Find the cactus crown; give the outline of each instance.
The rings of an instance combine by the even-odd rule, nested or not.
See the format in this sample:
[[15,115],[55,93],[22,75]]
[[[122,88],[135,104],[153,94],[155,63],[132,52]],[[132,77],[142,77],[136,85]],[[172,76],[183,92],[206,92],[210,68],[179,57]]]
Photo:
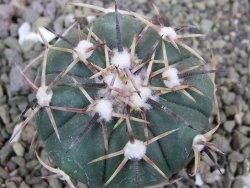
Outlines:
[[[184,34],[173,27],[165,27],[158,10],[154,5],[160,26],[154,24],[147,18],[136,13],[119,10],[115,2],[115,10],[108,10],[90,5],[78,3],[72,5],[93,8],[106,13],[82,32],[80,23],[74,25],[63,35],[56,34],[60,40],[52,46],[42,37],[46,46],[42,70],[41,84],[39,88],[27,78],[21,69],[20,71],[36,93],[37,104],[30,116],[23,121],[22,128],[26,126],[29,120],[38,112],[36,118],[37,130],[45,145],[47,151],[55,163],[62,170],[54,171],[63,174],[67,174],[67,181],[73,186],[69,179],[68,175],[89,185],[94,186],[127,187],[152,185],[162,181],[167,181],[167,177],[177,172],[188,164],[192,157],[192,149],[196,158],[194,171],[196,172],[198,165],[200,152],[207,146],[211,149],[216,150],[214,146],[208,144],[208,139],[217,129],[219,125],[207,133],[202,135],[208,128],[208,119],[211,113],[214,90],[214,84],[206,74],[215,72],[202,70],[203,61],[202,57],[182,41],[182,39],[203,36],[199,34]],[[42,163],[47,169],[46,164]]]

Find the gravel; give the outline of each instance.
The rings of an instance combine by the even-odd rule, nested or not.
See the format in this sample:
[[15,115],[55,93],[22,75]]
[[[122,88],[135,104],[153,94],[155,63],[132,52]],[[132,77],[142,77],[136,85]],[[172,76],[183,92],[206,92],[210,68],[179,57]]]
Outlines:
[[[206,188],[211,187],[215,188],[230,187],[237,188],[250,187],[249,161],[250,157],[250,53],[250,4],[249,0],[234,1],[224,0],[195,1],[189,0],[163,0],[153,0],[159,8],[163,17],[171,24],[177,26],[188,24],[197,26],[207,37],[193,40],[194,47],[209,62],[211,48],[213,48],[218,64],[218,68],[216,81],[218,88],[217,96],[219,101],[222,125],[211,141],[225,153],[225,160],[221,167],[225,169],[225,174],[219,174],[211,160],[203,156],[199,172],[204,183],[201,187]],[[27,41],[20,46],[18,42],[18,29],[25,22],[31,23],[32,31],[37,31],[37,27],[42,26],[51,28],[59,33],[63,32],[72,20],[72,15],[83,15],[93,13],[88,9],[74,8],[70,6],[65,6],[65,1],[21,0],[0,0],[0,71],[0,187],[40,188],[52,187],[56,188],[67,187],[65,183],[57,178],[41,179],[41,176],[47,176],[51,174],[39,164],[34,154],[34,150],[29,148],[35,133],[34,123],[30,123],[28,127],[24,130],[19,141],[11,146],[8,141],[16,124],[20,122],[19,118],[21,113],[33,96],[30,93],[29,87],[20,75],[15,65],[16,63],[22,68],[42,52],[43,48],[42,44]],[[150,2],[145,0],[131,1],[120,0],[122,9],[130,10],[145,14],[151,18],[154,14]],[[196,187],[194,178],[189,176],[185,169],[178,174],[185,178],[177,184],[180,188],[191,187]],[[36,147],[41,157],[46,163],[50,162],[41,142],[39,140],[32,148]],[[86,0],[82,2],[108,7],[112,5],[112,0]],[[38,64],[27,70],[26,74],[31,80],[35,80]],[[75,182],[78,188],[86,188],[83,184]]]

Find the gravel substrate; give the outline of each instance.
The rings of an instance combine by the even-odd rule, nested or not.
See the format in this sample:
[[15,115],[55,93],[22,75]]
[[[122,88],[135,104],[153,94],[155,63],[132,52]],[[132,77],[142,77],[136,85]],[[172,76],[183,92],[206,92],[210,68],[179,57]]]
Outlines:
[[[217,94],[221,113],[222,125],[213,138],[213,143],[225,153],[225,160],[222,164],[222,176],[216,169],[213,163],[205,157],[202,163],[197,177],[190,177],[185,169],[178,174],[185,178],[173,186],[182,188],[191,187],[200,187],[205,188],[214,187],[237,188],[250,187],[250,107],[250,2],[246,0],[235,1],[231,0],[215,0],[203,1],[181,0],[154,0],[154,3],[158,6],[165,21],[175,26],[186,25],[193,25],[199,27],[202,33],[206,34],[206,38],[193,39],[193,47],[210,63],[211,49],[213,49],[218,63],[218,70],[216,80],[218,88]],[[18,30],[25,21],[31,25],[31,31],[36,31],[38,26],[45,26],[53,29],[58,33],[63,32],[71,23],[74,16],[93,14],[91,10],[76,8],[65,5],[68,0],[0,0],[0,127],[0,187],[13,188],[17,187],[24,188],[44,188],[49,187],[58,188],[67,186],[62,180],[54,178],[44,179],[40,178],[51,174],[39,164],[34,153],[34,147],[45,163],[51,163],[39,139],[30,146],[36,131],[32,122],[23,132],[18,143],[10,145],[8,141],[16,124],[20,122],[20,114],[32,98],[31,92],[28,86],[18,73],[15,63],[23,67],[43,51],[43,47],[40,42],[24,41],[21,46]],[[150,17],[154,18],[154,11],[149,1],[145,0],[120,0],[121,8],[145,14]],[[112,0],[89,0],[83,2],[106,7],[112,6]],[[31,79],[35,79],[38,65],[34,64],[26,73]],[[74,182],[79,187],[86,187],[82,184]]]

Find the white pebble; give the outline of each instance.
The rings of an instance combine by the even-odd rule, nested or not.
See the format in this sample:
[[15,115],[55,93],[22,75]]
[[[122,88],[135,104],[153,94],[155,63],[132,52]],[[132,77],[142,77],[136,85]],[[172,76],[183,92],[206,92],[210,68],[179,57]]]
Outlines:
[[166,77],[168,79],[163,81],[165,85],[169,88],[173,88],[181,85],[181,79],[179,79],[178,74],[178,70],[175,68],[169,68],[169,69],[165,71],[162,73],[162,77]]

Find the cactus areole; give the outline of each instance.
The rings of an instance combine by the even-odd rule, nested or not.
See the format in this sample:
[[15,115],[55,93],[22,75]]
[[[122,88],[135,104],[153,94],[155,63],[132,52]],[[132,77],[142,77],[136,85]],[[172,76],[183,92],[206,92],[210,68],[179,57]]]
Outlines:
[[[213,83],[206,74],[202,74],[190,76],[194,72],[202,72],[201,60],[183,43],[188,39],[181,39],[172,28],[167,30],[174,38],[168,38],[166,31],[163,36],[159,34],[166,30],[157,31],[150,26],[132,14],[126,14],[110,12],[98,18],[92,24],[82,30],[75,26],[64,36],[70,43],[62,38],[52,46],[59,48],[49,48],[46,66],[46,85],[48,86],[55,77],[64,72],[63,76],[50,92],[39,91],[38,98],[43,107],[36,116],[36,122],[38,133],[45,145],[46,150],[56,166],[71,177],[92,187],[140,187],[153,185],[162,182],[185,167],[193,157],[192,145],[194,137],[208,130],[208,119],[211,115],[214,87]],[[60,137],[60,141],[54,129],[46,109],[50,105],[52,112]],[[72,109],[84,109],[79,113],[72,111]],[[51,107],[64,107],[65,110],[54,109]],[[68,66],[75,61],[74,67]],[[47,95],[50,99],[44,99]]]

